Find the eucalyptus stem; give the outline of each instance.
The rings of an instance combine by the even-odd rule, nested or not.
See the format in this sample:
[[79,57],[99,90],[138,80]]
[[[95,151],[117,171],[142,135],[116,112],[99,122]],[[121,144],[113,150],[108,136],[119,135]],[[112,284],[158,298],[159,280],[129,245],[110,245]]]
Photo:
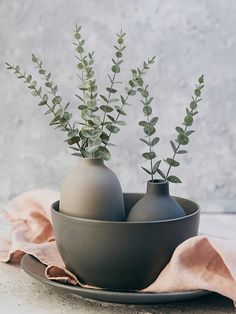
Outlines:
[[[102,129],[104,128],[104,124],[106,117],[107,113],[107,109],[106,108],[103,115],[102,124]],[[112,89],[113,89],[113,87],[115,80],[116,74],[114,73],[112,78],[111,80],[111,84],[109,88]],[[108,100],[107,104],[108,103],[110,102],[111,94],[113,93],[109,92],[107,100]]]
[[[153,181],[153,159],[150,159],[150,163],[151,175],[151,181]],[[149,152],[151,156],[152,150],[151,141],[151,137],[152,136],[148,135],[149,148]],[[150,124],[150,120],[148,115],[147,117],[147,121],[149,125]],[[147,101],[147,97],[145,97],[146,102]]]
[[[47,70],[41,65],[43,65],[42,60],[41,60],[33,54],[32,56],[32,60],[37,66],[39,74],[41,74],[46,82],[45,85],[48,89],[49,88],[50,93],[54,96],[54,100],[58,99],[58,101],[56,101],[57,105],[64,111],[64,109],[61,104],[62,97],[57,94],[58,88],[57,84],[53,86],[53,82],[51,80],[50,82],[51,76],[51,72],[47,73]],[[68,122],[69,129],[66,130],[70,131],[73,130],[73,129],[69,121]],[[66,110],[69,105],[69,103],[66,104]],[[53,105],[55,105],[55,100],[54,103]]]
[[[131,86],[126,87],[126,91],[127,93],[126,97],[121,96],[121,106],[116,106],[117,112],[116,118],[113,119],[112,124],[113,125],[115,126],[118,122],[120,117],[120,115],[126,115],[126,114],[124,110],[124,106],[127,105],[127,102],[130,96],[134,96],[136,93],[136,87],[138,86],[142,86],[143,84],[142,76],[143,76],[145,72],[143,71],[148,70],[149,70],[149,66],[155,62],[155,57],[154,57],[145,62],[144,63],[142,69],[132,70],[132,72],[133,76],[131,80],[129,80],[129,85]],[[117,133],[116,131],[117,127],[113,127],[115,128],[111,128],[106,141],[103,146],[105,149],[109,142],[111,135]]]
[[177,143],[177,147],[176,144],[172,141],[170,141],[173,150],[173,154],[172,158],[168,158],[164,160],[168,165],[167,173],[164,177],[167,181],[175,183],[181,183],[181,181],[178,177],[171,175],[170,177],[170,172],[172,168],[172,167],[176,167],[180,165],[180,164],[176,159],[177,154],[184,154],[188,152],[185,150],[180,150],[181,145],[187,145],[189,141],[189,136],[195,132],[194,130],[188,130],[189,127],[192,126],[193,122],[193,117],[199,112],[196,109],[198,105],[199,101],[201,101],[201,90],[203,89],[204,85],[204,77],[203,75],[198,79],[198,83],[194,91],[194,96],[192,96],[192,100],[190,103],[190,109],[186,107],[186,115],[183,122],[184,128],[178,126],[177,125],[176,130],[178,133],[177,139],[175,140]]
[[[104,143],[104,147],[105,149],[108,144],[110,139],[110,138],[113,133],[111,130],[108,135],[108,137],[105,144]],[[124,98],[124,101],[122,103],[121,110],[123,110],[124,106],[128,99],[130,95],[127,94],[126,98]],[[120,115],[120,113],[118,113],[113,123],[115,125],[119,119]]]
[[[140,140],[148,146],[148,151],[144,152],[142,155],[144,159],[150,161],[150,169],[148,169],[144,167],[142,167],[143,170],[148,173],[151,177],[151,181],[153,182],[154,178],[154,174],[159,171],[159,166],[161,162],[161,160],[157,161],[153,166],[153,162],[157,155],[154,151],[153,148],[159,141],[159,137],[155,136],[156,131],[156,127],[155,126],[159,118],[154,116],[150,119],[152,115],[153,110],[152,109],[151,104],[153,100],[153,97],[150,97],[148,89],[148,85],[144,86],[146,87],[140,87],[137,89],[143,98],[140,100],[143,105],[143,111],[145,118],[146,116],[146,121],[141,121],[140,120],[139,125],[143,127],[143,129],[145,136],[144,138],[140,138]],[[148,138],[148,140],[145,139]],[[151,137],[154,136],[153,138]]]
[[[36,87],[37,83],[34,79],[33,81],[32,75],[26,75],[26,72],[22,73],[19,66],[10,65],[9,63],[6,63],[8,71],[9,70],[14,70],[19,79],[25,79],[25,83],[27,83],[28,87],[28,88],[32,90],[32,95],[35,96],[39,97],[42,101],[37,105],[41,106],[45,106],[44,105],[49,109],[45,114],[47,114],[52,113],[54,116],[54,118],[49,125],[58,124],[60,125],[61,130],[63,130],[63,129],[69,133],[72,131],[71,126],[69,128],[63,123],[58,118],[59,116],[55,110],[55,106],[50,106],[48,102],[48,96],[44,93],[42,97],[42,89],[41,85],[38,89]],[[76,141],[76,143],[78,147],[80,151],[81,149],[80,144]]]
[[[115,90],[113,87],[115,83],[116,76],[120,71],[120,66],[121,62],[123,62],[122,58],[123,54],[123,51],[125,48],[126,47],[121,45],[124,43],[124,39],[125,33],[121,32],[123,31],[121,30],[120,34],[117,34],[118,38],[117,42],[119,46],[115,46],[113,47],[117,50],[116,53],[116,60],[112,59],[114,65],[111,68],[111,69],[113,73],[112,79],[109,75],[110,85],[107,89],[108,93],[107,99],[102,95],[99,96],[102,97],[102,98],[107,104],[108,105],[110,104],[111,97]],[[108,111],[109,107],[110,106],[106,106],[103,111],[104,111],[103,115],[102,124],[102,130],[104,127],[107,114],[107,109]]]

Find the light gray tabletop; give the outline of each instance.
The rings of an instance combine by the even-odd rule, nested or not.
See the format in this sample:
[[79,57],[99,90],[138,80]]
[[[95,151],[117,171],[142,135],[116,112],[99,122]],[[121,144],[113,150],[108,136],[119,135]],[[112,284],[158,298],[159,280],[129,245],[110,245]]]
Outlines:
[[[219,295],[214,294],[196,299],[180,302],[165,304],[158,304],[150,306],[146,305],[140,306],[111,304],[94,301],[66,294],[57,288],[51,287],[35,280],[26,274],[16,266],[8,264],[0,263],[0,314],[7,314],[22,313],[27,314],[48,313],[52,314],[93,313],[120,313],[124,314],[129,313],[172,313],[176,314],[181,313],[236,313],[232,301]],[[200,232],[204,234],[208,234],[227,238],[236,239],[236,215],[232,214],[212,214],[202,214],[200,228]]]

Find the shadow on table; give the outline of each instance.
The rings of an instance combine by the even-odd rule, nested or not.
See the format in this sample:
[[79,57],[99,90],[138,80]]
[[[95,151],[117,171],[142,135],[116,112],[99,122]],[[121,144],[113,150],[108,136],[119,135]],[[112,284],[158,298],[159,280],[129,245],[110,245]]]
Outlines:
[[174,314],[185,313],[200,313],[204,314],[211,313],[217,314],[224,313],[236,313],[233,302],[229,299],[220,295],[215,293],[208,294],[209,295],[185,301],[168,303],[157,304],[153,305],[130,305],[114,304],[96,301],[78,297],[81,300],[79,301],[87,303],[87,306],[90,306],[92,311],[96,306],[99,313],[99,307],[101,307],[100,310],[105,309],[107,310],[107,313],[124,313],[122,314],[135,313],[145,314],[154,313],[170,313]]

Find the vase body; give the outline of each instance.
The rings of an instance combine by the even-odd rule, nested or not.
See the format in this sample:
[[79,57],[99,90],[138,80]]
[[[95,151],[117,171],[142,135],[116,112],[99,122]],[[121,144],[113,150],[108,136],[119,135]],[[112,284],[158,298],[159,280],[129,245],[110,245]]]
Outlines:
[[127,218],[127,221],[150,221],[167,220],[182,217],[186,215],[184,211],[174,198],[171,197],[169,193],[169,182],[162,180],[156,180],[152,181],[147,181],[147,189],[146,193],[134,206],[131,210]]
[[103,159],[96,159],[80,158],[77,167],[70,172],[68,176],[64,180],[61,188],[60,199],[60,212],[68,215],[87,219],[121,221],[125,220],[125,215],[123,195],[119,181],[115,174],[107,167],[104,164]]

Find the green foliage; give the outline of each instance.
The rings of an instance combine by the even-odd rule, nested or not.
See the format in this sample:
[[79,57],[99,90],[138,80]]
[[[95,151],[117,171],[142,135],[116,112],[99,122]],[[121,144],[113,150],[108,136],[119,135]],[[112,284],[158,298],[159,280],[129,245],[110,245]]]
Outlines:
[[154,62],[155,58],[149,60],[144,62],[142,69],[137,68],[131,71],[131,76],[123,94],[118,94],[118,85],[123,83],[117,80],[117,75],[121,72],[121,68],[125,47],[124,43],[125,33],[121,30],[117,37],[116,43],[114,47],[114,55],[112,59],[111,72],[108,76],[109,80],[109,84],[106,88],[107,95],[99,94],[93,67],[94,61],[94,52],[86,52],[85,39],[83,39],[81,32],[81,27],[76,25],[74,33],[74,43],[77,62],[78,76],[80,80],[79,91],[76,95],[79,102],[77,106],[80,114],[80,121],[74,120],[72,122],[73,116],[69,109],[70,103],[64,103],[62,96],[58,92],[58,86],[52,78],[52,74],[45,68],[41,59],[33,54],[32,59],[44,84],[43,86],[39,86],[37,81],[33,79],[32,75],[22,71],[18,65],[14,66],[6,63],[7,69],[13,71],[17,78],[22,79],[29,89],[32,95],[39,98],[38,105],[46,108],[45,115],[51,115],[52,118],[49,124],[62,131],[67,132],[67,137],[65,141],[73,151],[72,155],[90,158],[102,158],[106,160],[110,159],[111,155],[107,146],[115,145],[109,142],[112,134],[116,134],[120,131],[120,127],[125,126],[126,122],[119,118],[127,115],[125,107],[129,105],[128,98],[135,95],[138,87],[142,87],[143,83],[142,77]]
[[187,129],[192,125],[194,121],[194,117],[197,115],[198,111],[196,110],[201,99],[201,93],[204,86],[204,77],[203,75],[198,79],[198,83],[194,91],[194,95],[190,103],[189,108],[186,108],[186,115],[184,118],[183,127],[178,126],[175,128],[177,132],[177,136],[175,141],[170,140],[171,147],[173,151],[173,156],[167,158],[163,161],[168,165],[168,169],[166,175],[159,167],[162,161],[160,160],[153,164],[154,159],[156,158],[156,154],[153,148],[159,141],[159,137],[152,138],[156,132],[155,126],[159,118],[155,117],[151,118],[152,110],[151,103],[153,99],[149,94],[148,85],[144,88],[142,80],[142,87],[136,89],[142,95],[143,112],[147,119],[139,122],[139,125],[142,127],[145,134],[145,138],[139,138],[143,143],[149,147],[149,151],[142,154],[145,159],[150,161],[150,169],[142,167],[143,170],[151,176],[152,182],[154,178],[154,174],[158,173],[163,179],[168,181],[172,183],[181,183],[181,180],[177,177],[173,175],[169,175],[172,167],[177,167],[181,164],[176,160],[176,156],[180,154],[185,154],[188,152],[180,147],[185,146],[189,143],[189,136],[196,131]]
[[165,177],[167,181],[174,183],[181,183],[180,179],[174,176],[169,176],[170,171],[172,167],[176,167],[180,165],[181,164],[177,161],[175,159],[177,155],[187,153],[187,151],[181,149],[180,150],[181,146],[186,146],[189,142],[189,136],[195,132],[194,130],[189,130],[188,128],[193,125],[194,118],[198,112],[196,109],[197,109],[198,105],[201,100],[201,92],[204,86],[204,77],[205,76],[201,75],[194,91],[194,96],[192,96],[192,99],[190,103],[189,108],[186,108],[186,116],[184,117],[183,128],[179,126],[176,127],[177,134],[177,138],[175,140],[176,144],[172,141],[170,142],[173,150],[173,154],[172,158],[167,158],[166,161],[169,166]]
[[142,167],[142,169],[150,175],[152,180],[153,180],[154,175],[157,171],[158,172],[161,161],[161,160],[157,161],[154,165],[154,160],[157,156],[155,152],[154,153],[153,148],[159,141],[159,137],[154,136],[156,132],[156,130],[155,126],[158,120],[158,117],[151,117],[152,113],[152,109],[151,105],[153,98],[149,96],[148,85],[144,87],[143,83],[144,85],[143,79],[141,83],[142,87],[137,88],[137,90],[140,94],[141,98],[141,102],[143,105],[143,112],[145,117],[146,115],[146,121],[140,121],[139,124],[143,129],[144,134],[145,138],[140,138],[140,140],[148,146],[149,150],[149,151],[142,154],[142,156],[146,159],[150,161],[150,169],[149,169]]

